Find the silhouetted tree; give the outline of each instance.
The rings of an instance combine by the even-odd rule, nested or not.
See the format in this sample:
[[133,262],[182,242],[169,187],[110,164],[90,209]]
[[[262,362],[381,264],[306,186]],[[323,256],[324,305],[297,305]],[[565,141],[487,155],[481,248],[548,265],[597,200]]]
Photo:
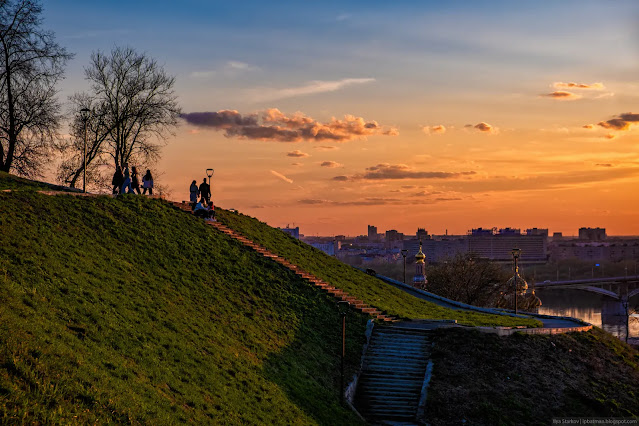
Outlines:
[[148,163],[157,159],[162,143],[177,124],[180,112],[174,90],[175,78],[166,74],[163,68],[154,60],[129,48],[116,47],[108,55],[101,52],[92,53],[90,65],[85,70],[85,78],[90,82],[90,92],[76,94],[70,98],[72,106],[71,140],[64,148],[65,158],[60,169],[59,179],[73,186],[82,172],[83,160],[81,155],[84,141],[84,124],[79,113],[84,107],[92,110],[87,123],[87,172],[95,176],[97,168],[106,164],[113,166],[129,162]]
[[60,108],[56,98],[55,84],[62,78],[65,64],[73,56],[55,42],[53,32],[42,30],[42,8],[37,0],[0,0],[0,170],[8,172],[12,171],[24,175],[34,175],[55,141],[61,118]]
[[428,285],[427,290],[445,297],[465,303],[477,306],[497,306],[505,293],[509,290],[506,286],[507,280],[512,276],[497,263],[482,259],[477,259],[467,254],[457,254],[456,256],[438,264],[431,266],[427,272]]

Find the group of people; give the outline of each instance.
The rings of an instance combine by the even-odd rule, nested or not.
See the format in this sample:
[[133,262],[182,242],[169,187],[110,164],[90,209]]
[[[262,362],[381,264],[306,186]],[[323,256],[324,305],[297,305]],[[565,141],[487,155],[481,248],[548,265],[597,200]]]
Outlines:
[[[153,178],[151,172],[147,169],[146,173],[142,178],[141,186],[137,169],[134,165],[129,172],[128,163],[124,163],[124,170],[118,165],[112,179],[113,190],[113,194],[135,193],[145,195],[148,191],[149,195],[153,195]],[[140,185],[143,189],[143,192],[140,191]]]
[[190,201],[193,211],[196,216],[214,220],[215,216],[215,210],[213,202],[211,200],[211,189],[205,177],[202,183],[198,186],[195,179],[190,186]]

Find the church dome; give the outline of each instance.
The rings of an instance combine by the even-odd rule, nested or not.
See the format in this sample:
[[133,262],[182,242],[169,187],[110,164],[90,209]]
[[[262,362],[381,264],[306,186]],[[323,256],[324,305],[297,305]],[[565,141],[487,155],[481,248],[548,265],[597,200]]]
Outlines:
[[420,240],[420,246],[419,251],[415,256],[416,263],[417,262],[423,263],[426,257],[422,250],[422,244]]
[[518,295],[522,295],[526,293],[528,286],[527,282],[518,274],[520,273],[516,273],[516,275],[510,278],[507,282],[507,287],[510,292],[513,287],[515,287],[515,279],[516,281],[516,287]]

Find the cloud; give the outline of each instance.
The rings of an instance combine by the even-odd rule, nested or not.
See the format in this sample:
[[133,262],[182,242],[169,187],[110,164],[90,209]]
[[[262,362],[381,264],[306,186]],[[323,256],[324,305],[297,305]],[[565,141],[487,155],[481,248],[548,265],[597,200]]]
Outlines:
[[543,97],[548,97],[559,100],[576,100],[581,98],[582,96],[571,92],[565,91],[555,91],[550,93],[539,95]]
[[608,129],[614,130],[618,130],[622,131],[629,130],[631,126],[639,122],[639,113],[624,113],[614,118],[604,121],[599,122],[598,126]]
[[340,167],[343,166],[343,165],[334,161],[325,161],[320,164],[321,167],[334,168]]
[[335,150],[339,149],[338,147],[334,146],[316,146],[315,149],[322,151]]
[[446,127],[442,125],[436,125],[434,126],[425,126],[421,129],[425,132],[423,133],[432,134],[444,134],[446,131]]
[[247,63],[239,61],[229,61],[225,64],[227,69],[243,71],[254,71],[259,70],[259,67],[253,66]]
[[291,157],[295,157],[299,158],[308,157],[311,155],[298,150],[294,150],[294,151],[289,152],[288,151],[287,156]]
[[592,124],[585,124],[587,125],[583,125],[582,128],[587,129],[593,129],[594,127],[594,125]]
[[303,163],[297,162],[295,162],[290,164],[293,166],[303,166]]
[[570,83],[560,82],[555,82],[553,85],[554,87],[559,89],[564,88],[582,89],[601,90],[606,87],[601,83],[595,83],[589,84],[569,82]]
[[275,88],[263,88],[253,89],[249,91],[249,95],[252,101],[259,102],[271,101],[300,96],[303,96],[336,91],[348,86],[376,82],[375,78],[347,78],[339,80],[325,81],[319,80],[311,81],[302,86],[277,89]]
[[603,136],[607,139],[613,139],[617,137],[618,136],[612,133],[610,133]]
[[605,167],[610,168],[608,167],[612,167],[614,166],[610,163],[598,163],[594,165],[601,167]]
[[499,129],[485,122],[481,122],[479,123],[474,125],[470,124],[465,125],[464,127],[468,129],[475,129],[481,132],[488,134],[495,134],[499,133]]
[[285,176],[284,175],[273,170],[270,170],[270,173],[277,177],[285,182],[293,184],[293,180]]
[[368,167],[364,173],[358,174],[351,176],[337,176],[332,179],[339,181],[356,180],[386,180],[409,179],[452,179],[466,176],[475,175],[475,171],[454,172],[422,171],[415,170],[404,164],[395,164],[381,163],[375,166]]
[[258,113],[243,115],[235,110],[222,110],[215,112],[197,112],[184,114],[180,116],[190,124],[201,127],[224,131],[226,137],[236,137],[240,139],[249,139],[265,141],[290,142],[311,141],[323,141],[344,142],[356,139],[364,139],[368,136],[377,135],[384,135],[393,136],[399,134],[396,128],[380,126],[376,121],[366,121],[362,118],[347,114],[342,120],[333,117],[329,122],[321,123],[300,112],[288,115],[283,113],[277,109],[272,108]]

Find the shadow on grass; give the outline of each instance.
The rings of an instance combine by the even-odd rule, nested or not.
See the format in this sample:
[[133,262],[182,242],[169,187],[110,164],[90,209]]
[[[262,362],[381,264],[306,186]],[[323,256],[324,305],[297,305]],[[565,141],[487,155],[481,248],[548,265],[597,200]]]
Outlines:
[[[303,296],[299,299],[298,309],[304,313],[295,333],[295,339],[283,350],[270,356],[264,363],[265,377],[275,383],[285,392],[292,402],[320,424],[328,425],[343,424],[361,424],[360,420],[351,410],[340,405],[339,390],[340,383],[341,319],[336,302],[324,294],[298,279],[294,280]],[[346,334],[345,387],[359,368],[362,348],[365,341],[365,330],[368,316],[350,310],[346,319]]]

